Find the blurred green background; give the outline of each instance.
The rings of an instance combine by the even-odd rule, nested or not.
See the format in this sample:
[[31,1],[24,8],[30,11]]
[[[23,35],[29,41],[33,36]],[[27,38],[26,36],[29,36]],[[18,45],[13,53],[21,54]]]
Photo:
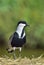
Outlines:
[[[15,32],[16,26],[18,22],[18,21],[23,20],[24,20],[31,26],[26,28],[27,42],[25,46],[25,48],[33,48],[31,49],[36,48],[43,48],[44,50],[44,0],[0,0],[0,40],[3,40],[4,43],[8,41],[8,39],[13,32]],[[0,42],[2,45],[1,41]]]

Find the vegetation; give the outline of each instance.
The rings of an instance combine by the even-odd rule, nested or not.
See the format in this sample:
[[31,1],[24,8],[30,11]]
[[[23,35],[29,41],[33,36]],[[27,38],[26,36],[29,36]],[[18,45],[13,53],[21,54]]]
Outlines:
[[[27,37],[27,45],[26,43],[25,47],[30,48],[44,48],[44,0],[0,0],[0,31],[1,33],[4,32],[3,34],[5,35],[6,40],[8,40],[9,36],[15,31],[17,23],[19,20],[25,20],[30,26],[31,27],[27,27],[26,31]],[[2,31],[1,32],[1,30],[2,30]],[[1,34],[0,33],[0,35],[1,35]]]

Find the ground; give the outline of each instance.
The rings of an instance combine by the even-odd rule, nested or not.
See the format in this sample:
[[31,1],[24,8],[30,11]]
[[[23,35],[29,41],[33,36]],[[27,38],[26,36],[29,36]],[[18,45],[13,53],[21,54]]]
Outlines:
[[6,56],[4,57],[0,57],[0,65],[44,65],[44,58],[42,58],[42,55],[36,58],[33,57],[32,59],[26,57],[22,58],[20,57],[16,59],[10,59],[10,58]]

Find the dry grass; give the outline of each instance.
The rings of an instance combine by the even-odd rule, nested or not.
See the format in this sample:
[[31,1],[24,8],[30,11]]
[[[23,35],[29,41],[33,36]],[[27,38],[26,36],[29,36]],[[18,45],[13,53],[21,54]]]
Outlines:
[[42,58],[41,56],[37,58],[33,58],[31,59],[26,57],[24,58],[18,57],[20,58],[15,59],[11,59],[6,57],[7,58],[4,58],[0,57],[0,65],[44,65],[44,58]]

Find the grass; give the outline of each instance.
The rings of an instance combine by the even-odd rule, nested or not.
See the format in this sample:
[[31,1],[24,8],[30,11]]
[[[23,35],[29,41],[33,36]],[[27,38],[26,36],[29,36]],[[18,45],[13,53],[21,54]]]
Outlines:
[[[25,57],[25,56],[29,58],[32,58],[33,56],[36,57],[40,56],[42,53],[44,58],[44,50],[42,49],[27,49],[23,48],[21,53],[21,57]],[[10,57],[11,58],[12,57],[13,59],[13,55],[16,54],[17,58],[19,55],[19,51],[17,49],[16,51],[12,53],[8,53],[6,49],[0,49],[0,56],[2,57],[6,55]]]

